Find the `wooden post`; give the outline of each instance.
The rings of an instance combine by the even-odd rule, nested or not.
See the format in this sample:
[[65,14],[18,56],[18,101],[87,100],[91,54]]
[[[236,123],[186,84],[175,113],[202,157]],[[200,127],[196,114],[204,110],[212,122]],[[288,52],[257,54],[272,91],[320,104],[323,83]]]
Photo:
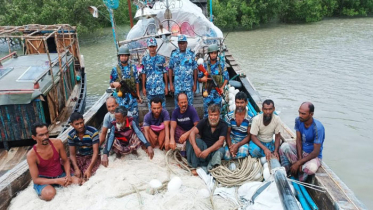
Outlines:
[[[63,96],[65,104],[66,107],[66,105],[67,99],[65,95],[66,89],[65,91],[64,78],[64,74],[62,64],[62,58],[61,58],[59,53],[58,53],[60,65],[60,78],[61,76],[60,84],[62,85],[63,91]],[[67,55],[65,41],[65,36],[64,29],[65,31],[64,27],[61,27],[60,30],[62,30],[63,42],[64,51],[66,59],[65,66],[66,66],[68,61],[67,59]]]
[[129,15],[131,28],[132,28],[134,24],[133,25],[133,20],[131,6],[131,1],[129,0],[127,0],[128,4],[129,11]]
[[11,50],[10,41],[8,37],[6,38],[8,46],[9,54],[11,54]]
[[[56,88],[54,77],[52,67],[51,69],[51,65],[52,65],[50,56],[48,47],[46,39],[43,39],[45,47],[46,53],[48,57],[49,63],[49,69],[51,74],[52,80],[52,89],[54,89],[55,93],[55,100],[54,98],[54,103],[57,104],[55,112],[56,114],[56,118],[57,118],[59,114],[58,97],[58,92]],[[55,101],[56,100],[57,98],[57,101]]]

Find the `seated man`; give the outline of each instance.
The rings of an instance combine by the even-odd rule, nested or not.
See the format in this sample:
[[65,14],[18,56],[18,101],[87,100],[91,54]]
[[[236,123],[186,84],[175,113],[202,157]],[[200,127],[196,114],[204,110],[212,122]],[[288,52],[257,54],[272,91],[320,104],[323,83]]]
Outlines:
[[104,117],[102,129],[99,137],[100,145],[100,146],[105,142],[108,129],[112,128],[111,127],[111,122],[115,120],[114,112],[115,110],[119,105],[116,100],[115,97],[111,96],[106,99],[106,107],[108,111],[108,113],[106,113]]
[[[188,106],[188,99],[186,93],[178,93],[177,98],[178,108],[175,109],[172,114],[171,121],[170,138],[170,142],[165,141],[165,147],[167,151],[170,148],[174,150],[176,147],[176,143],[183,144],[188,138],[192,128],[197,125],[200,119],[197,112],[193,106]],[[185,156],[185,147],[182,151],[182,155]]]
[[158,144],[160,149],[163,149],[165,140],[165,138],[168,143],[169,141],[169,133],[170,117],[168,111],[164,109],[162,109],[162,99],[157,97],[156,98],[152,98],[150,102],[151,104],[151,111],[150,111],[144,116],[144,120],[143,124],[144,128],[144,132],[146,139],[148,139],[153,148]]
[[[49,201],[53,199],[56,193],[55,187],[59,186],[63,186],[65,187],[71,184],[79,184],[80,180],[76,177],[70,175],[70,164],[63,144],[60,139],[49,139],[49,132],[46,124],[38,123],[33,124],[31,129],[32,137],[36,142],[32,149],[27,153],[27,160],[31,177],[34,183],[34,188],[39,197],[44,200]],[[61,166],[65,169],[63,171]]]
[[236,109],[228,114],[225,119],[228,125],[227,137],[226,141],[228,145],[223,148],[225,149],[224,156],[224,160],[229,160],[233,158],[235,159],[247,157],[248,153],[249,145],[247,144],[250,140],[250,130],[252,118],[247,113],[246,107],[248,103],[247,99],[247,95],[243,92],[238,92],[235,97],[235,101]]
[[99,156],[99,135],[97,129],[93,127],[89,126],[85,126],[83,116],[78,112],[74,112],[70,117],[70,124],[74,129],[69,132],[68,137],[68,141],[70,152],[70,158],[75,176],[88,180],[96,171],[100,165],[101,160]]
[[[280,145],[280,131],[282,127],[282,123],[279,117],[274,114],[275,108],[274,103],[271,99],[266,99],[262,105],[262,111],[264,112],[258,115],[253,118],[250,132],[251,134],[251,140],[249,144],[249,151],[251,156],[256,158],[265,157],[269,160],[272,153],[279,160],[278,150]],[[273,141],[273,134],[275,134],[275,141]]]
[[[198,123],[196,127],[193,127],[186,145],[186,149],[188,164],[194,168],[201,167],[207,172],[215,166],[220,165],[223,154],[222,150],[219,149],[222,147],[227,134],[227,124],[222,120],[220,120],[220,106],[216,104],[213,104],[208,107],[208,118],[203,119]],[[195,138],[198,133],[201,138]]]
[[325,130],[321,122],[313,118],[314,110],[314,105],[309,102],[303,102],[299,109],[299,116],[295,120],[296,142],[286,142],[282,144],[279,151],[281,159],[281,165],[284,166],[287,171],[294,175],[298,175],[299,181],[305,181],[308,175],[316,174],[317,169],[321,166],[323,145],[325,137]]
[[[117,102],[115,97],[111,96],[106,99],[106,107],[108,111],[105,116],[104,118],[102,127],[100,135],[100,146],[104,144],[106,139],[107,133],[108,131],[112,126],[111,122],[115,120],[114,110],[120,105]],[[107,155],[103,155],[101,161],[102,165],[106,167],[108,166],[108,157]]]
[[146,148],[148,155],[152,160],[154,153],[153,149],[151,145],[145,138],[142,132],[140,131],[132,117],[127,117],[127,110],[124,106],[120,106],[115,109],[115,121],[110,122],[112,125],[111,130],[104,149],[103,153],[107,156],[112,147],[114,152],[119,156],[128,154],[132,153],[136,153],[136,151],[143,143]]

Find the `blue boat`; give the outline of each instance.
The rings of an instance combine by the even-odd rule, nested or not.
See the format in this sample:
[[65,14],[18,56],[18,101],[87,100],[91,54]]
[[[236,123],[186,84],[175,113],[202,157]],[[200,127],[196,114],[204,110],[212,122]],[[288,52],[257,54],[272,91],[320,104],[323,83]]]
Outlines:
[[31,139],[31,125],[36,122],[48,123],[51,136],[58,136],[68,125],[68,119],[73,111],[84,112],[85,107],[86,83],[84,60],[79,50],[79,45],[76,28],[69,25],[27,25],[23,26],[0,26],[0,39],[5,40],[10,53],[0,59],[0,146],[0,175],[11,169],[17,163],[24,159],[28,147],[36,142]]
[[[177,35],[182,34],[188,36],[188,45],[196,54],[196,58],[203,58],[206,52],[208,46],[214,43],[218,44],[220,48],[220,58],[226,61],[230,79],[236,83],[240,84],[238,89],[245,92],[249,97],[250,104],[249,109],[254,114],[261,112],[262,102],[259,94],[248,78],[241,69],[238,63],[230,52],[228,47],[224,43],[224,38],[222,33],[213,23],[208,21],[204,16],[201,9],[196,6],[191,5],[189,0],[165,1],[133,1],[139,8],[135,17],[138,21],[128,34],[126,40],[120,41],[114,35],[114,41],[117,48],[123,45],[128,45],[131,53],[130,60],[131,63],[137,65],[139,70],[142,57],[147,54],[146,47],[146,38],[153,37],[157,38],[158,47],[157,52],[165,56],[167,63],[171,52],[177,47]],[[319,209],[366,209],[366,207],[357,199],[353,193],[324,162],[315,175],[309,177],[308,182],[324,188],[326,192],[321,192],[311,189],[308,192],[317,205]],[[15,196],[18,191],[24,189],[29,183],[31,179],[29,174],[27,162],[23,161],[0,178],[0,195],[2,195],[2,201],[0,204],[0,209],[8,206],[11,198]],[[102,96],[84,115],[85,123],[94,127],[98,127],[102,124],[103,118],[107,111],[105,105],[105,101],[111,94],[111,88],[110,91],[106,91]],[[295,141],[295,134],[288,126],[283,124],[284,133],[281,133],[282,141]],[[194,105],[200,117],[203,117],[202,93],[195,93]],[[141,122],[145,114],[149,111],[145,103],[139,105],[139,116]],[[174,107],[173,98],[167,95],[167,110],[171,111]],[[67,135],[71,128],[69,128],[58,137],[66,143]],[[282,176],[281,180],[286,183],[286,177]],[[288,197],[294,196],[289,192]],[[113,23],[113,32],[116,26]],[[107,3],[113,1],[103,1]],[[105,5],[109,8],[111,5]]]

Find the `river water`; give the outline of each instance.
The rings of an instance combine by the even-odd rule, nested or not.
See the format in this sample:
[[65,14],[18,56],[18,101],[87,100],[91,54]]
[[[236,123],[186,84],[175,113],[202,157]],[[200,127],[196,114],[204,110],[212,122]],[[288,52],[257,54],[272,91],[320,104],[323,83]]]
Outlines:
[[[373,99],[373,18],[362,18],[360,19],[337,19],[325,20],[317,23],[300,25],[287,25],[277,24],[251,31],[229,33],[226,43],[230,51],[249,77],[251,81],[261,95],[262,100],[269,98],[273,100],[282,120],[292,129],[299,106],[303,101],[312,101],[316,107],[314,117],[321,121],[325,127],[326,133],[323,154],[323,159],[368,208],[373,208],[373,200],[370,194],[372,190],[373,160],[372,151]],[[88,106],[92,105],[102,94],[108,85],[110,71],[116,61],[115,50],[110,29],[105,29],[94,38],[80,37],[81,52],[84,54],[88,76]],[[124,39],[124,32],[128,31],[128,27],[121,27],[118,35]]]

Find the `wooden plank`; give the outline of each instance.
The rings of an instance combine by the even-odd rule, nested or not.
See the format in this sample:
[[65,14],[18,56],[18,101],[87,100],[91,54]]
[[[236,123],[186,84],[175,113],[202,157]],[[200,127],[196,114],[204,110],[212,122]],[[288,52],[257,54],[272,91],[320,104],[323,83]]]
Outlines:
[[232,61],[228,63],[232,66],[238,66],[238,63],[236,61]]
[[27,117],[28,113],[26,107],[22,106],[21,108],[22,122],[24,126],[24,129],[23,136],[25,136],[25,138],[30,137],[28,136],[27,135],[27,131],[28,129],[32,130],[30,128],[30,124],[28,122],[28,115]]
[[[320,167],[315,176],[315,182],[320,184],[320,185],[325,187],[327,191],[327,196],[330,196],[330,200],[333,201],[333,207],[336,209],[350,210],[363,209],[367,209],[356,197],[354,193],[347,187],[329,167],[323,161],[321,169]],[[316,193],[311,193],[314,194]]]
[[25,124],[23,120],[22,111],[22,107],[21,105],[17,105],[17,112],[19,115],[18,123],[20,124],[21,133],[21,137],[22,139],[26,139],[28,137],[25,134]]
[[8,151],[3,151],[1,156],[0,163],[0,170],[4,170],[7,171],[11,169],[20,162],[26,158],[27,150],[28,152],[29,147],[15,147],[13,148],[12,148]]
[[0,195],[1,199],[0,206],[0,210],[7,209],[8,205],[9,205],[11,200],[16,194],[18,192],[23,189],[27,187],[31,180],[30,172],[29,174],[28,171],[28,166],[26,160],[24,160],[19,164],[15,167],[7,172],[7,173],[0,177]]
[[69,118],[72,113],[74,108],[76,105],[78,101],[79,100],[71,100],[74,98],[80,98],[81,83],[77,83],[74,88],[74,89],[71,94],[71,95],[66,104],[68,105],[62,109],[59,116],[55,120],[60,122],[58,124],[54,123],[49,126],[50,134],[51,136],[55,136],[59,134],[64,128],[64,127],[67,123]]
[[47,97],[47,102],[50,115],[50,117],[51,123],[55,123],[56,121],[57,115],[55,111],[57,109],[55,108],[54,95],[55,87],[54,87],[48,92]]
[[6,126],[8,130],[9,136],[10,137],[9,141],[13,141],[15,138],[14,133],[12,127],[11,120],[11,116],[9,115],[8,106],[4,106],[5,110],[6,122],[7,126]]

